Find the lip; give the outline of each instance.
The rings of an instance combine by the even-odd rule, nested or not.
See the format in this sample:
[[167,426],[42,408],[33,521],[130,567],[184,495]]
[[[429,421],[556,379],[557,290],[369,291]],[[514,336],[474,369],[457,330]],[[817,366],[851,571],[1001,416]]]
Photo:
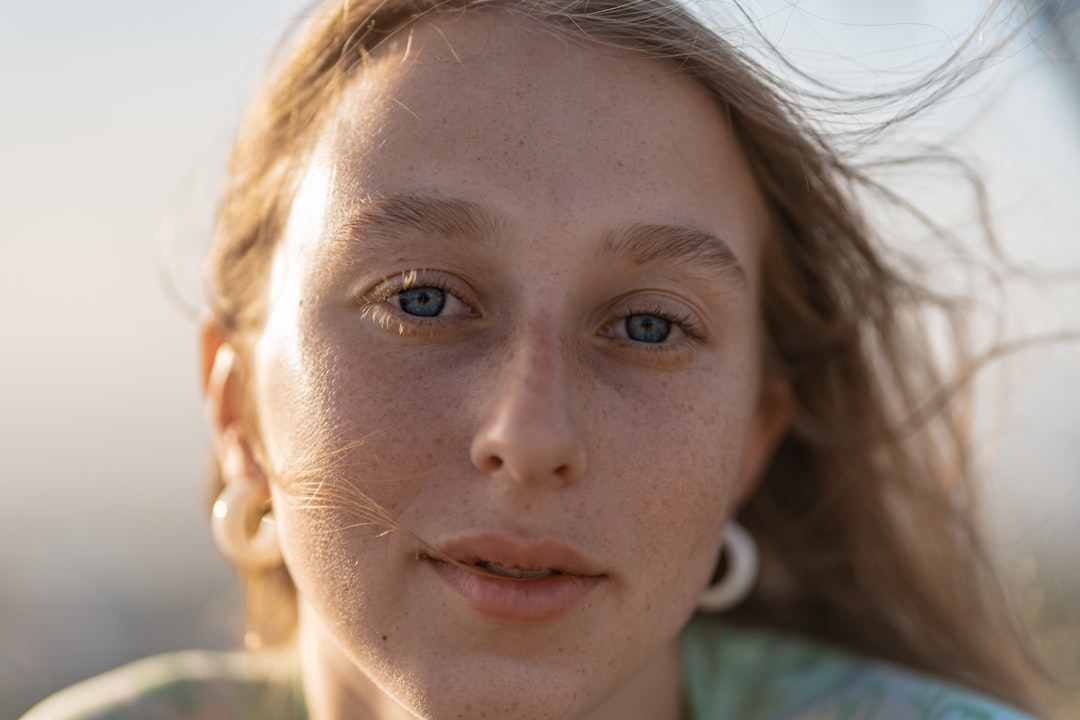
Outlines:
[[[443,557],[421,556],[425,563],[475,612],[487,618],[499,621],[526,624],[538,624],[552,621],[569,613],[597,588],[606,576],[596,563],[575,547],[563,541],[551,538],[526,542],[504,534],[488,533],[451,539],[435,547]],[[479,568],[469,569],[480,561],[525,570],[557,570],[561,574],[535,579],[516,579],[496,577]],[[451,559],[462,565],[452,564]]]

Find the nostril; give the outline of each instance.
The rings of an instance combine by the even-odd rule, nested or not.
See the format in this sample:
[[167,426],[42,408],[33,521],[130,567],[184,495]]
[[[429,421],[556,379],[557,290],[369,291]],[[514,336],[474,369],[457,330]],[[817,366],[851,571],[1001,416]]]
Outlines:
[[485,467],[481,468],[488,473],[493,473],[498,471],[504,466],[504,461],[498,455],[489,455],[484,462]]

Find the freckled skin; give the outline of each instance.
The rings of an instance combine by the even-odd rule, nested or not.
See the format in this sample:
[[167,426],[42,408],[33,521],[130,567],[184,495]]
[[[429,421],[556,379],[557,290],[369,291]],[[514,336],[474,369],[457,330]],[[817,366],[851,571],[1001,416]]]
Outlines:
[[[429,717],[602,718],[675,718],[680,710],[675,639],[715,567],[722,530],[737,495],[751,486],[775,438],[762,408],[756,271],[765,215],[748,170],[720,112],[702,89],[671,65],[564,41],[530,22],[491,13],[416,27],[407,59],[402,39],[375,52],[370,69],[353,82],[316,150],[274,259],[268,317],[255,351],[252,391],[267,454],[284,554],[301,598],[302,663],[314,718],[405,715],[403,708]],[[323,479],[330,488],[359,489],[428,543],[470,532],[498,530],[524,537],[555,537],[572,544],[603,569],[604,579],[571,613],[539,626],[501,624],[477,615],[418,561],[416,540],[327,507],[300,508],[287,479],[311,459],[359,441]],[[338,214],[368,196],[395,194],[464,199],[496,213],[502,230],[497,247],[481,249],[403,236],[400,251],[348,264],[326,251],[326,233]],[[744,284],[669,264],[609,260],[597,254],[605,236],[627,223],[681,224],[723,236],[749,275]],[[434,272],[475,292],[469,314],[447,317],[421,332],[396,330],[416,320],[386,304],[366,315],[356,294],[413,268]],[[615,337],[628,310],[617,298],[644,296],[696,315],[705,337],[699,340],[678,332],[664,355]],[[383,327],[372,316],[390,312],[395,322]]]

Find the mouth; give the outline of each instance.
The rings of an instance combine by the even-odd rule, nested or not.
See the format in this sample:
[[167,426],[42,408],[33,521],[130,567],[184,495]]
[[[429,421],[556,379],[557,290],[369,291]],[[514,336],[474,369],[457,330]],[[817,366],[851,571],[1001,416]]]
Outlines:
[[446,562],[484,575],[511,580],[539,580],[560,576],[600,577],[604,574],[598,565],[574,545],[559,539],[549,538],[532,541],[522,541],[513,536],[501,533],[483,533],[451,539],[438,545],[435,553],[425,557],[432,560]]
[[535,570],[531,570],[512,567],[506,567],[494,562],[486,561],[474,562],[474,566],[486,571],[498,577],[515,580],[537,580],[562,575],[562,571],[553,569]]
[[471,610],[493,621],[532,624],[548,622],[571,613],[588,596],[602,586],[606,574],[587,556],[571,544],[555,539],[525,542],[499,532],[458,538],[438,545],[437,552],[419,556]]
[[509,565],[504,565],[494,561],[484,560],[465,562],[449,557],[442,557],[429,554],[420,554],[419,559],[452,565],[479,575],[492,578],[515,581],[536,581],[566,575],[572,576],[576,574],[574,573],[554,568],[526,568]]

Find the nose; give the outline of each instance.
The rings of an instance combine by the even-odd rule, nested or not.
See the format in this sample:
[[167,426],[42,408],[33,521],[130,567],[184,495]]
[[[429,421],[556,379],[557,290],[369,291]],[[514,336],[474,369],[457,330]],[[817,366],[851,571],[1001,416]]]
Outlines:
[[471,445],[470,453],[473,464],[491,477],[501,478],[521,484],[545,484],[566,485],[576,482],[584,472],[586,460],[584,440],[576,419],[574,403],[577,396],[570,386],[562,344],[549,332],[537,332],[518,346],[499,376]]

